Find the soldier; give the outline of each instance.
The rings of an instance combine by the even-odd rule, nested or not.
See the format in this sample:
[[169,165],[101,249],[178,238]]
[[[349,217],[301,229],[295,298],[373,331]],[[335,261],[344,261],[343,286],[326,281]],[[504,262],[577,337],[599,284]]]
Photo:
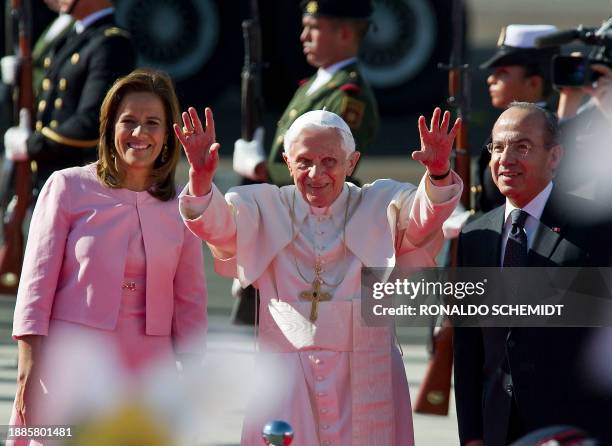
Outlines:
[[[74,25],[74,19],[70,14],[64,13],[60,13],[42,33],[36,42],[32,50],[33,76],[33,85],[35,89],[35,93],[37,97],[41,94],[40,90],[45,73],[44,62],[45,58],[49,55],[57,43],[64,39]],[[54,12],[59,12],[60,4],[59,0],[45,0],[47,7]]]
[[[99,109],[105,94],[115,79],[130,72],[134,67],[135,54],[127,32],[115,26],[112,4],[109,0],[60,0],[60,13],[70,14],[76,21],[72,30],[55,44],[43,61],[44,77],[40,85],[35,109],[36,119],[34,132],[29,131],[27,122],[20,122],[20,126],[10,128],[5,135],[6,158],[17,160],[32,160],[35,168],[35,191],[39,190],[52,172],[67,167],[81,165],[95,159],[99,128]],[[21,112],[22,121],[29,121],[29,116]]]
[[318,70],[314,76],[303,81],[279,121],[270,152],[266,164],[263,146],[263,135],[260,130],[257,137],[249,142],[240,139],[235,143],[234,163],[236,170],[245,177],[262,181],[269,180],[278,186],[292,183],[285,164],[282,158],[284,133],[296,119],[307,111],[325,109],[341,116],[350,127],[358,148],[363,153],[372,142],[378,129],[379,119],[376,101],[372,91],[360,72],[357,58],[360,45],[369,28],[369,18],[372,12],[371,0],[324,0],[312,1],[302,0],[301,5],[303,30],[300,37],[307,62]]
[[[58,41],[64,37],[74,23],[74,19],[69,14],[59,14],[43,31],[32,48],[33,86],[35,90],[35,96],[39,93],[36,89],[40,87],[44,74],[43,62],[48,53]],[[2,106],[0,121],[0,131],[2,134],[11,126],[12,104],[12,91],[17,81],[15,77],[17,69],[17,59],[15,55],[9,54],[0,58],[0,63],[2,66],[2,82],[0,85],[0,102]],[[44,0],[50,10],[57,13],[60,5],[58,0]],[[8,41],[12,38],[7,35]],[[3,141],[0,141],[0,145],[3,145]]]

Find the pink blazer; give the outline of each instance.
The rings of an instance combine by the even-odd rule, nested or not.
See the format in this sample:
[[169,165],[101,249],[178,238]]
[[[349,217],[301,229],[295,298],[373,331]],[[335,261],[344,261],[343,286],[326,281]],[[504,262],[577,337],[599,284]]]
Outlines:
[[47,181],[41,192],[32,217],[14,316],[13,334],[15,338],[28,334],[47,335],[50,319],[59,319],[108,330],[115,329],[121,302],[123,278],[129,235],[125,229],[131,219],[140,219],[146,256],[146,333],[150,335],[172,335],[178,352],[187,352],[188,338],[197,333],[204,334],[207,326],[206,304],[207,298],[201,242],[184,225],[179,213],[177,199],[163,202],[146,193],[105,187],[97,179],[94,165],[56,171]]

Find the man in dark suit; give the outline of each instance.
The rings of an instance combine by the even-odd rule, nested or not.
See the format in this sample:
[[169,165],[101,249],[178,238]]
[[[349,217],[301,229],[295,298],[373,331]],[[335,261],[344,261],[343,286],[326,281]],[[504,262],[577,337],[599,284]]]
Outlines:
[[[499,110],[505,110],[512,101],[522,101],[535,103],[543,107],[548,108],[554,92],[551,80],[551,61],[553,56],[559,53],[559,47],[554,47],[541,49],[536,47],[535,42],[537,38],[557,31],[557,27],[550,25],[522,25],[512,24],[503,28],[499,38],[497,52],[479,67],[484,70],[490,70],[487,81],[492,106]],[[497,190],[491,178],[491,173],[488,167],[490,159],[489,153],[483,149],[479,157],[478,182],[473,189],[476,194],[476,210],[486,212],[498,206],[504,202],[504,198]]]
[[[35,106],[35,130],[31,133],[23,121],[20,126],[10,128],[5,135],[6,157],[15,160],[30,160],[36,162],[36,189],[40,189],[52,172],[66,167],[77,166],[96,159],[96,150],[99,134],[99,114],[102,101],[108,89],[117,78],[127,74],[134,68],[136,56],[127,32],[115,26],[112,4],[109,0],[64,0],[59,2],[61,13],[70,14],[75,20],[74,28],[49,51],[43,62],[44,73]],[[22,120],[31,120],[22,111]]]
[[[553,425],[572,424],[607,441],[612,441],[612,435],[609,422],[612,411],[612,398],[601,395],[587,385],[587,368],[584,355],[594,329],[580,328],[456,328],[454,341],[455,365],[455,392],[461,444],[471,446],[483,445],[492,446],[505,445],[537,429]],[[555,116],[537,105],[528,103],[514,103],[499,118],[494,126],[490,146],[492,179],[499,190],[505,197],[506,203],[466,225],[459,238],[459,265],[472,267],[511,266],[568,266],[605,265],[609,254],[591,227],[581,221],[580,214],[571,211],[588,209],[590,203],[557,190],[552,180],[562,156],[562,148],[559,144],[558,125]]]
[[[502,28],[495,54],[480,65],[480,69],[490,71],[486,79],[492,106],[502,112],[514,101],[534,103],[549,110],[552,105],[554,93],[551,77],[551,62],[554,55],[559,53],[560,47],[538,48],[535,42],[537,38],[559,31],[554,25],[533,25],[511,24]],[[445,222],[444,229],[447,239],[455,238],[460,230],[468,219],[473,219],[503,204],[505,199],[493,182],[489,165],[491,156],[485,147],[491,142],[489,137],[483,144],[477,158],[477,168],[471,191],[474,197],[473,204],[475,213],[466,211]]]

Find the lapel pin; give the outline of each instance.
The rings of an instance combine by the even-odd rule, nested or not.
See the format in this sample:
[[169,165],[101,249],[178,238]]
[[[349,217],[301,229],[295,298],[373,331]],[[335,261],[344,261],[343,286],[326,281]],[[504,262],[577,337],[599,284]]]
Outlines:
[[561,228],[559,227],[553,227],[551,228],[553,232],[558,233],[560,233],[561,232]]

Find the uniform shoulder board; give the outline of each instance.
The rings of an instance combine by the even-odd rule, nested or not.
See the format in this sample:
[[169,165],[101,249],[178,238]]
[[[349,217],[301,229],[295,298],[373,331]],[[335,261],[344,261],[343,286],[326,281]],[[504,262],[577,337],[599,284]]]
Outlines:
[[130,33],[125,30],[122,29],[117,27],[109,27],[111,28],[107,28],[104,32],[105,37],[117,36],[121,36],[126,38],[130,38]]
[[354,83],[349,83],[342,85],[339,90],[349,93],[358,94],[360,93],[362,88],[358,84]]

